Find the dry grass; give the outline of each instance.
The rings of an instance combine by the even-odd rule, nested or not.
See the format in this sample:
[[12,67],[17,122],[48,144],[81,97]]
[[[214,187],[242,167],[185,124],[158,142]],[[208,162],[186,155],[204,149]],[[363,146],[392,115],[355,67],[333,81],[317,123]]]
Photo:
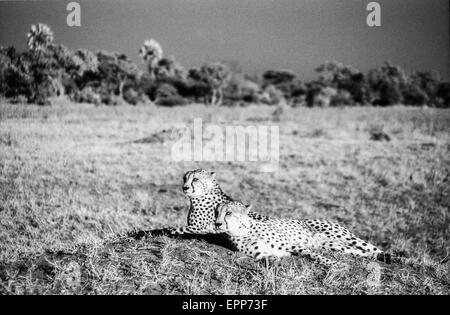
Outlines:
[[[172,162],[170,154],[171,139],[158,137],[159,141],[135,141],[161,134],[162,129],[178,128],[198,117],[212,123],[268,124],[274,107],[256,106],[241,108],[211,108],[195,105],[173,109],[148,106],[128,107],[99,107],[61,103],[52,107],[0,104],[0,293],[164,294],[169,293],[199,294],[450,294],[449,262],[444,261],[449,252],[450,228],[450,111],[425,108],[372,108],[286,109],[280,117],[280,168],[276,174],[261,173],[255,164],[227,163]],[[407,256],[405,265],[382,266],[381,274],[373,271],[376,266],[341,256],[351,268],[343,270],[328,270],[300,258],[287,259],[279,266],[266,267],[219,246],[196,240],[180,240],[163,237],[139,239],[121,236],[132,230],[146,230],[169,225],[182,226],[186,220],[188,202],[181,192],[182,176],[185,171],[198,167],[216,170],[220,185],[232,196],[254,205],[261,213],[292,218],[327,218],[341,223],[363,238],[385,249]],[[389,135],[390,141],[374,141],[370,134],[375,129]]]

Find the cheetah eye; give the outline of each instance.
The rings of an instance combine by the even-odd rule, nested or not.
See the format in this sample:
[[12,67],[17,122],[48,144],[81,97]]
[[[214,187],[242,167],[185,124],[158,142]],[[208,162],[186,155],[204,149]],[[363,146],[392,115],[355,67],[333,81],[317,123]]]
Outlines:
[[224,214],[227,215],[231,215],[232,213],[233,212],[228,211]]
[[191,181],[194,182],[198,181],[198,178],[195,178]]

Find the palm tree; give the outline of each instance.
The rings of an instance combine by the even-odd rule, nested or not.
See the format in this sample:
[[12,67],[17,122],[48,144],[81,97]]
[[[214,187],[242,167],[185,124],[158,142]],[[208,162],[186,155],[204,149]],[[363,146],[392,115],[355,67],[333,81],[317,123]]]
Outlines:
[[147,63],[148,70],[151,76],[154,77],[155,73],[155,69],[157,68],[158,62],[162,59],[163,55],[163,51],[161,46],[156,40],[152,39],[145,40],[143,46],[139,49],[139,54],[143,60],[143,62]]
[[30,50],[44,50],[52,43],[54,38],[53,33],[48,25],[40,23],[36,25],[32,25],[30,30],[27,35],[28,41],[27,39],[27,44]]

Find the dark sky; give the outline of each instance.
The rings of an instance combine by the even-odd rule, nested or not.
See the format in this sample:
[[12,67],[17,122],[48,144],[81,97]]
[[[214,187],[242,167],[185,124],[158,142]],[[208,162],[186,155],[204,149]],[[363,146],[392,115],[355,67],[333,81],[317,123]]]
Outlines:
[[327,60],[338,60],[363,70],[380,65],[387,59],[410,70],[435,70],[448,79],[450,74],[449,39],[449,13],[448,0],[392,0],[378,1],[382,8],[382,27],[369,28],[366,23],[368,0],[151,0],[91,1],[80,1],[82,12],[82,27],[70,27],[66,25],[66,6],[69,1],[16,1],[0,2],[0,46],[13,45],[25,50],[26,34],[31,24],[43,22],[49,25],[54,32],[56,42],[63,43],[72,48],[84,47],[95,51],[103,49],[124,52],[139,63],[138,50],[145,38],[155,38],[161,43],[165,54],[175,56],[178,61],[186,67],[198,66],[207,61],[238,60],[245,72],[259,73],[267,69],[291,69],[307,80],[311,78],[315,67]]

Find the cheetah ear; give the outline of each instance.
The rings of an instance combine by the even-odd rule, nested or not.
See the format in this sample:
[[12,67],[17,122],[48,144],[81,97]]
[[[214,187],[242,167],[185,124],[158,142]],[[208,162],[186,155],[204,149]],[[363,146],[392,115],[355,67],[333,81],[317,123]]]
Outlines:
[[216,173],[214,172],[210,172],[210,174],[213,180],[214,179],[216,178]]
[[248,213],[250,212],[253,207],[252,205],[248,204],[246,205],[245,206],[245,212]]

